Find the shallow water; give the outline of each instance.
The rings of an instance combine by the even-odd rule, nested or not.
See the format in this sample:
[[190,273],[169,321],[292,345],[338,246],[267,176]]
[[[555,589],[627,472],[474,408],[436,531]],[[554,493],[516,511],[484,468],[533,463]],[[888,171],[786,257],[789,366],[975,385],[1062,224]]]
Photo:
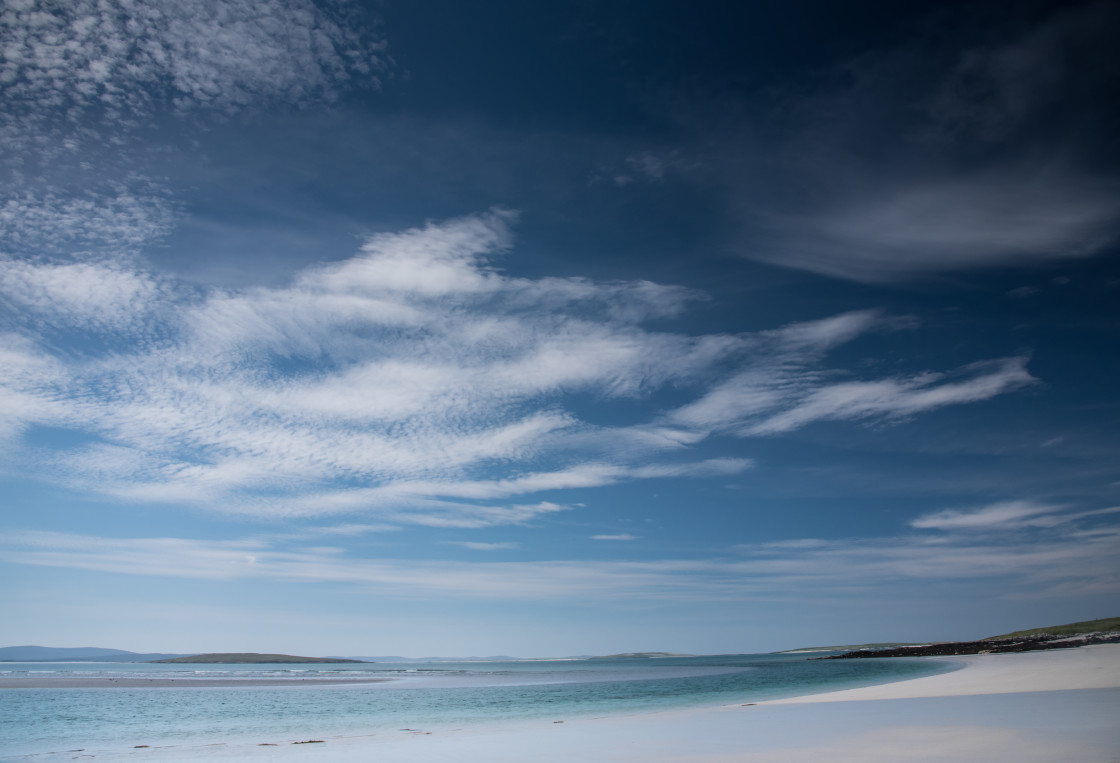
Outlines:
[[[905,679],[951,670],[952,663],[922,660],[867,660],[815,661],[801,655],[732,655],[660,659],[285,665],[281,666],[100,663],[0,663],[0,687],[6,678],[161,678],[251,681],[308,678],[309,685],[140,688],[0,688],[0,753],[6,758],[79,748],[121,750],[142,744],[198,744],[221,741],[271,742],[410,729],[440,729],[498,721],[614,714],[666,708],[749,702]],[[313,685],[313,679],[349,679],[354,683]],[[360,679],[391,678],[381,683],[360,683]]]

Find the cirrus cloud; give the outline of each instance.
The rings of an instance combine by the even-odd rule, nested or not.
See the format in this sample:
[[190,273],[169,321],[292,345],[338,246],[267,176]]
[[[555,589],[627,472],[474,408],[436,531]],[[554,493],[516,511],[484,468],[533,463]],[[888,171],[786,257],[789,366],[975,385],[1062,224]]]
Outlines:
[[[750,544],[738,547],[736,556],[704,559],[659,559],[643,561],[559,560],[472,562],[360,557],[334,547],[289,547],[264,539],[204,540],[168,537],[109,537],[45,531],[12,531],[0,539],[0,561],[12,564],[73,569],[122,575],[156,576],[218,581],[255,580],[289,583],[333,583],[353,586],[397,599],[424,599],[451,595],[475,599],[671,602],[693,601],[812,600],[824,595],[833,600],[888,590],[902,580],[913,590],[951,591],[958,586],[989,589],[995,597],[1032,600],[1120,592],[1116,560],[1120,551],[1120,534],[1115,525],[1086,530],[1071,529],[1039,539],[997,539],[950,535],[936,539],[906,536]],[[515,550],[513,544],[454,542],[475,551]]]
[[[0,295],[21,314],[22,336],[9,349],[26,360],[0,373],[0,381],[21,404],[7,412],[12,433],[43,425],[73,431],[77,444],[53,448],[49,458],[17,459],[30,474],[78,490],[127,500],[204,506],[223,511],[271,516],[371,513],[385,521],[447,527],[519,524],[563,508],[545,495],[636,480],[731,475],[752,467],[750,458],[703,458],[694,452],[708,438],[774,436],[826,420],[896,419],[951,405],[982,401],[1032,382],[1022,359],[982,363],[952,373],[930,372],[909,377],[844,381],[826,367],[828,351],[869,331],[898,328],[874,311],[851,313],[752,334],[692,335],[647,329],[644,322],[679,315],[698,294],[677,287],[650,283],[514,277],[499,271],[494,259],[512,246],[512,212],[499,210],[371,238],[351,260],[306,269],[284,287],[198,292],[155,279],[137,268],[22,262],[0,281]],[[668,412],[647,404],[651,393],[671,386],[694,400]],[[644,420],[625,426],[608,423],[610,407],[620,401],[646,411]],[[596,401],[576,412],[574,397]]]

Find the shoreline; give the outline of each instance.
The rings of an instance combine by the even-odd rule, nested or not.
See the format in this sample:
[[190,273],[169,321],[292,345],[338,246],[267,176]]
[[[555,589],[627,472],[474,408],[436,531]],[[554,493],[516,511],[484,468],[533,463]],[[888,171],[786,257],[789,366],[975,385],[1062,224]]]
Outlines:
[[[419,760],[464,763],[516,763],[584,760],[602,763],[804,763],[830,762],[871,763],[1015,760],[1019,763],[1051,763],[1056,760],[1110,763],[1120,758],[1120,728],[1114,723],[1120,709],[1120,645],[1097,645],[1064,650],[924,659],[964,663],[960,670],[859,688],[738,704],[594,717],[571,717],[444,729],[406,728],[357,736],[318,736],[310,723],[306,736],[126,749],[84,751],[101,760],[212,761],[262,760],[275,762],[318,761],[403,763]],[[14,760],[70,759],[74,751],[10,758]]]
[[[945,673],[857,688],[771,700],[759,704],[800,704],[826,702],[865,701],[1002,694],[1120,688],[1120,644],[1101,644],[1054,651],[1048,650],[994,654],[919,658],[963,664],[961,669]],[[1100,658],[1107,653],[1112,658]]]

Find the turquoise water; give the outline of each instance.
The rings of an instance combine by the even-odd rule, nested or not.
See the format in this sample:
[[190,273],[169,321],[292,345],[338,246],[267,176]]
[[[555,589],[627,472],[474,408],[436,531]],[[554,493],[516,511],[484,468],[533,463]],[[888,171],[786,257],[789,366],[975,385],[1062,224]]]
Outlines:
[[[950,663],[919,660],[812,661],[801,655],[732,655],[658,659],[261,666],[255,665],[163,665],[116,663],[0,663],[0,754],[7,758],[79,748],[123,751],[136,745],[201,744],[223,741],[275,742],[414,729],[428,730],[494,722],[637,712],[678,707],[740,703],[906,679],[953,669]],[[308,679],[308,685],[145,688],[3,688],[6,678],[61,677],[148,678],[253,680]],[[345,679],[352,683],[313,685],[312,680]],[[391,679],[380,683],[358,682],[371,677]]]

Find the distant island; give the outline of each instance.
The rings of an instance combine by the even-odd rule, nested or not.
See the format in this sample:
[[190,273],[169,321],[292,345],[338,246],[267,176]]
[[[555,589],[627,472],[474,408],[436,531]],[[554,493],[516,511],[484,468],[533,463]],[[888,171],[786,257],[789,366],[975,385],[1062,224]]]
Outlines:
[[24,645],[22,646],[0,647],[0,662],[145,662],[187,656],[182,653],[139,653],[125,650],[91,647],[76,647],[62,648]]
[[338,658],[324,658],[308,657],[278,654],[244,653],[209,653],[197,655],[150,661],[155,663],[196,664],[269,664],[306,663],[365,663],[361,660]]
[[635,659],[658,658],[683,657],[690,657],[695,655],[688,654],[661,652],[637,652],[635,653],[624,653],[592,657],[589,659]]

